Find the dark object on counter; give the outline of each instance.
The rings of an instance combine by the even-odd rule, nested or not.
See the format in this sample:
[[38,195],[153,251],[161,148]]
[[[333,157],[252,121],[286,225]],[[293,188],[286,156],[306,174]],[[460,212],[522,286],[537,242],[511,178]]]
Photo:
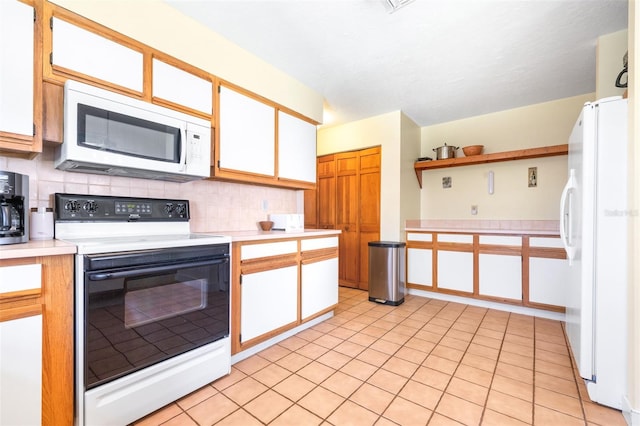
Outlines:
[[378,241],[368,242],[369,250],[369,301],[383,304],[396,306],[403,303],[406,290],[405,287],[405,249],[406,244],[402,242]]
[[417,161],[430,161],[433,159],[430,157],[421,157],[416,160]]
[[455,158],[456,156],[455,154],[457,149],[459,149],[459,147],[449,146],[448,147],[446,143],[444,145],[437,148],[433,149],[434,152],[436,152],[436,159],[439,160],[444,159]]
[[0,171],[0,245],[23,243],[28,242],[29,234],[28,218],[29,212],[29,176],[5,171]]

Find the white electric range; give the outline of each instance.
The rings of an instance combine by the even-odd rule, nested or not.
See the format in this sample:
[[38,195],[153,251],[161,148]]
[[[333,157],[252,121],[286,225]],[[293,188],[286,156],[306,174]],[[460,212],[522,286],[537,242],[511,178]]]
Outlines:
[[55,238],[76,244],[78,249],[75,264],[75,339],[76,423],[80,425],[101,425],[128,424],[230,372],[230,237],[189,233],[190,206],[187,200],[102,196],[70,194],[55,194]]

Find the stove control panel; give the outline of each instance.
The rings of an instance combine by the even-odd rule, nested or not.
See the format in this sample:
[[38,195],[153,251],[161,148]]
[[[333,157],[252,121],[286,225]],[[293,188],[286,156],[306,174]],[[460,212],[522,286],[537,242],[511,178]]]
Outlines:
[[137,221],[189,221],[189,201],[185,200],[108,196],[67,194],[55,193],[55,213],[56,221],[120,221],[124,222]]

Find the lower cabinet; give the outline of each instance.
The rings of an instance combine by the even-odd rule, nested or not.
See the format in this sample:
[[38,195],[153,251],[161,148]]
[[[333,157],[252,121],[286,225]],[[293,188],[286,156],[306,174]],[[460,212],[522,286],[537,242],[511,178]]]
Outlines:
[[331,258],[302,265],[301,276],[301,313],[302,321],[328,308],[335,306],[338,302],[338,284],[335,279],[338,275],[338,258]]
[[565,312],[566,289],[569,271],[569,267],[560,238],[553,236],[509,235],[477,233],[473,234],[407,230],[407,287],[446,293],[560,312]]
[[42,266],[38,264],[21,265],[0,267],[0,293],[3,299],[15,300],[11,306],[2,306],[0,321],[0,392],[0,425],[33,425],[42,423],[42,386],[43,356],[42,345],[43,339],[42,306],[40,298],[42,283]]
[[232,274],[233,278],[232,301],[232,322],[231,329],[233,354],[240,352],[334,309],[338,302],[338,235],[336,230],[335,235],[316,237],[272,239],[268,240],[233,242]]
[[529,295],[528,299],[531,304],[539,304],[549,306],[566,306],[566,301],[569,276],[569,266],[560,238],[535,238],[531,237],[529,243]]
[[433,285],[433,249],[411,248],[407,248],[407,278],[408,282],[420,285],[432,287]]
[[0,388],[0,424],[7,425],[35,425],[41,423],[42,403],[41,393],[42,383],[42,314],[6,321],[0,323],[0,380],[2,384]]
[[493,254],[485,254],[479,253],[479,295],[488,296],[503,299],[522,300],[522,256],[516,256]]
[[437,287],[440,289],[451,290],[469,293],[473,293],[473,285],[474,281],[473,274],[473,253],[452,251],[439,250],[437,253]]
[[298,277],[298,265],[242,275],[241,288],[242,313],[241,318],[241,342],[250,340],[297,321]]
[[73,255],[42,256],[0,260],[0,425],[69,425],[73,423]]

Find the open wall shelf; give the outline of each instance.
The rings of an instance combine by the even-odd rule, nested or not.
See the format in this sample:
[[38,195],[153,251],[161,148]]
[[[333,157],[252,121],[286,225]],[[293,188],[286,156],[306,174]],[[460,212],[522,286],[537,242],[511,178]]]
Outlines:
[[451,167],[456,167],[477,164],[517,160],[563,155],[568,154],[568,144],[558,145],[509,151],[479,155],[467,157],[454,158],[439,160],[428,160],[415,162],[414,167],[420,187],[422,189],[422,171],[427,170]]

